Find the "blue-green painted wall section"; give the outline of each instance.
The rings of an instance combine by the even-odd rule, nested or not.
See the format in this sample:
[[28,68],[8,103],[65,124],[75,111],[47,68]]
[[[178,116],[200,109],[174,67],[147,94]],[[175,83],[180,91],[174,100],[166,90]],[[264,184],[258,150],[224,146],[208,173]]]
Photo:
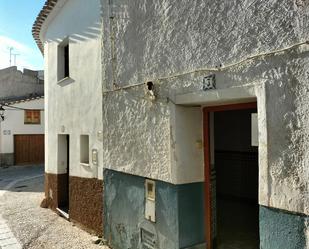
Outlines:
[[309,222],[309,218],[305,216],[302,216],[295,214],[288,213],[283,211],[269,208],[262,206],[260,208],[260,249],[308,249],[306,245],[306,237],[305,233]]
[[204,184],[200,183],[191,183],[193,184],[177,185],[178,191],[179,227],[179,238],[180,248],[186,247],[206,242],[205,241],[204,222],[205,222],[204,215]]
[[104,218],[105,220],[104,225],[105,237],[109,242],[113,249],[136,249],[140,248],[140,227],[146,227],[156,233],[157,241],[157,249],[177,249],[197,244],[204,242],[203,189],[203,184],[199,183],[180,185],[175,185],[156,180],[156,223],[148,222],[144,217],[145,203],[145,178],[126,174],[106,169],[104,171]]

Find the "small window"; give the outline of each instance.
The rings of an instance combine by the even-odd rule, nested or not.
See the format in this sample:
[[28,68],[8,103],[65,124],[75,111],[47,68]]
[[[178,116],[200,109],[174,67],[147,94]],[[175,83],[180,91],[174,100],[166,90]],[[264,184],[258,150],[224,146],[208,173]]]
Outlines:
[[24,124],[39,124],[41,123],[40,116],[40,110],[25,110],[24,113]]
[[65,78],[69,77],[69,44],[68,39],[66,39],[61,43],[59,44],[58,49],[58,66],[57,64],[58,70],[58,81],[59,81]]
[[80,162],[83,164],[89,164],[89,135],[81,135],[80,138]]
[[69,45],[67,44],[64,48],[64,78],[69,77]]

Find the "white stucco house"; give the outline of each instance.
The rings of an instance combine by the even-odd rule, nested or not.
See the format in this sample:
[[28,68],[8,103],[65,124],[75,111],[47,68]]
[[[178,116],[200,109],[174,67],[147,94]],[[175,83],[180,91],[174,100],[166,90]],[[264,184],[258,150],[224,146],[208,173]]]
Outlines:
[[40,48],[44,52],[45,66],[45,104],[46,108],[45,117],[45,173],[46,197],[47,205],[67,218],[78,223],[91,232],[102,235],[103,227],[103,176],[102,111],[101,46],[102,37],[101,30],[101,9],[99,1],[72,0],[74,1],[47,1],[34,26],[33,32]]
[[2,114],[0,122],[0,142],[1,166],[22,165],[44,164],[44,96],[39,96],[30,98],[26,97],[8,101],[0,102],[0,108],[2,108]]
[[0,70],[0,106],[1,110],[0,125],[0,166],[44,164],[44,82],[40,76],[43,72],[24,69],[22,73],[14,66]]
[[306,1],[214,1],[94,0],[85,2],[81,0],[47,0],[33,27],[33,35],[45,58],[46,140],[46,202],[49,207],[97,234],[102,234],[113,249],[131,248],[186,249],[190,248],[223,249],[228,245],[234,248],[289,249],[306,249],[309,245],[308,143],[309,123],[308,85],[309,43],[308,29],[309,5]]

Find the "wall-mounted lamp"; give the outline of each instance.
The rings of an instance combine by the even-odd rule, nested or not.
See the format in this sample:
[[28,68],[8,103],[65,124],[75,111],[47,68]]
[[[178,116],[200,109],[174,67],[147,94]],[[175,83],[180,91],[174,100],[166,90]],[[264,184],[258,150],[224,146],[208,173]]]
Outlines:
[[0,117],[2,120],[3,122],[4,120],[4,114],[5,108],[4,110],[3,106],[0,106]]
[[150,81],[149,81],[147,82],[146,83],[146,93],[151,101],[154,101],[156,98],[154,87],[154,83]]

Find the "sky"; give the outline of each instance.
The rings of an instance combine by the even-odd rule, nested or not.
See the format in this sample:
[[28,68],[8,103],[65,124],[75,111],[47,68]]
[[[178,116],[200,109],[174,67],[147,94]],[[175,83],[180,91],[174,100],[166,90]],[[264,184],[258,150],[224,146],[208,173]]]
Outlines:
[[[21,71],[24,68],[35,70],[43,70],[43,57],[32,36],[32,26],[38,14],[42,8],[46,0],[0,0],[0,69],[2,69],[10,66],[10,57],[9,48],[13,47],[12,54],[18,54],[16,57],[16,64]],[[12,56],[12,65],[14,65],[14,56]]]

